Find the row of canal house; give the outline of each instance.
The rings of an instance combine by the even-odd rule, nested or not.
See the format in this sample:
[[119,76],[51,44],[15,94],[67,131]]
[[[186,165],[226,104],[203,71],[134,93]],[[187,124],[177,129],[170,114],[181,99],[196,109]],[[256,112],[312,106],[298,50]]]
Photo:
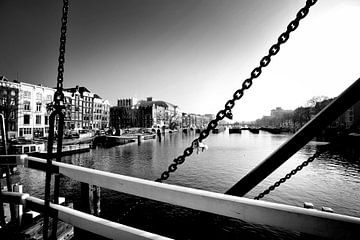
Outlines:
[[177,105],[160,100],[155,100],[151,97],[149,97],[145,100],[139,100],[135,98],[128,98],[118,99],[118,103],[117,106],[110,109],[110,125],[116,129],[130,128],[134,127],[147,128],[160,128],[164,127],[168,128],[189,127],[200,127],[206,125],[211,119],[212,115],[204,115],[183,113]]
[[[41,85],[37,85],[16,81],[9,81],[5,76],[0,76],[0,113],[4,114],[6,121],[6,127],[8,131],[8,138],[15,138],[22,137],[29,139],[43,137],[47,137],[49,129],[49,111],[48,106],[53,101],[55,89]],[[76,87],[74,88],[64,89],[65,101],[66,106],[65,113],[65,131],[85,129],[103,129],[109,127],[109,121],[110,105],[108,101],[101,98],[84,87]]]
[[[328,128],[338,129],[356,132],[360,133],[360,101],[356,103],[348,109],[339,117],[328,126]],[[319,112],[321,108],[322,109],[330,103],[334,99],[328,99],[321,102],[316,103],[314,107],[315,113]]]
[[103,99],[99,96],[97,94],[93,93],[85,87],[75,86],[77,87],[64,89],[65,103],[67,106],[65,112],[64,130],[96,130],[105,129],[109,127],[110,104],[108,100]]

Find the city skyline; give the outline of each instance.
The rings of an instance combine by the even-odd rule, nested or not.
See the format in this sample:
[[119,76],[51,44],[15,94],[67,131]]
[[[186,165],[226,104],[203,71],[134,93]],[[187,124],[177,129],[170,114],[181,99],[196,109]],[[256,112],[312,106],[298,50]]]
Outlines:
[[[64,82],[64,87],[85,86],[116,105],[117,98],[136,97],[142,100],[149,96],[179,105],[184,112],[205,113],[216,114],[249,75],[252,70],[303,5],[305,1],[279,1],[270,2],[254,1],[180,1],[108,1],[101,4],[95,1],[70,1]],[[360,52],[359,42],[360,36],[355,30],[360,18],[357,13],[360,9],[360,2],[349,0],[340,2],[332,0],[318,2],[310,12],[280,51],[253,86],[236,105],[233,111],[234,120],[246,121],[258,119],[280,105],[283,109],[293,109],[306,103],[311,97],[322,95],[334,98],[359,77],[356,71],[356,60]],[[2,37],[0,65],[0,72],[10,80],[16,79],[20,81],[52,87],[56,86],[56,76],[61,14],[61,1],[37,1],[36,4],[23,1],[2,1],[0,5]]]

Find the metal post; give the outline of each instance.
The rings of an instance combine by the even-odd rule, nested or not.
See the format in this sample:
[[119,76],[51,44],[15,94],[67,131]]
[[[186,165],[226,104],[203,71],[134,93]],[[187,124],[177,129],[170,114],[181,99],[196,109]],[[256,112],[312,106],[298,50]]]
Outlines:
[[239,196],[243,196],[264,179],[280,166],[288,159],[299,150],[322,130],[349,108],[360,100],[360,78],[359,78],[330,104],[326,107],[296,133],[285,143],[281,146],[267,158],[232,187],[224,194]]
[[[57,162],[61,162],[62,150],[63,130],[64,122],[64,113],[61,111],[59,111],[58,116],[58,125],[57,123],[58,129],[57,148],[56,160]],[[59,194],[60,176],[61,175],[57,174],[54,177],[54,203],[58,205]],[[56,238],[57,230],[58,217],[56,211],[55,217],[53,217],[52,230],[52,238]]]
[[43,234],[43,238],[44,240],[48,239],[48,238],[49,216],[50,206],[51,178],[52,174],[51,169],[52,171],[52,155],[53,145],[55,126],[55,119],[58,112],[55,110],[50,114],[49,119],[49,131],[48,135],[47,154],[47,164],[45,180],[45,195],[44,202],[45,200],[44,211],[44,215]]
[[[0,201],[0,227],[4,227],[6,223],[5,221],[5,217],[3,203],[4,202]],[[0,167],[0,175],[2,178],[3,172],[3,167]],[[1,179],[0,181],[0,198],[2,194],[2,192]]]
[[[1,129],[2,143],[4,150],[4,155],[8,155],[7,137],[5,125],[5,119],[3,114],[0,114],[0,124]],[[10,175],[10,168],[8,164],[7,166],[3,168],[5,170],[6,178],[6,182],[7,188],[9,192],[12,192],[12,187]],[[14,222],[15,222],[16,218],[15,206],[14,204],[10,204],[11,221]],[[3,208],[3,206],[0,207]]]

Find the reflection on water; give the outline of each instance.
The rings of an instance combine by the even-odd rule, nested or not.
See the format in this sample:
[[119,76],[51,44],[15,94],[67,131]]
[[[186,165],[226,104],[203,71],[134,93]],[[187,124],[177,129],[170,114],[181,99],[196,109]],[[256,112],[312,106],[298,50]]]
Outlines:
[[[257,165],[279,146],[289,139],[289,135],[275,135],[260,131],[260,134],[253,134],[243,130],[242,134],[230,134],[226,132],[209,136],[205,143],[209,146],[208,150],[199,154],[194,153],[191,157],[172,174],[167,183],[219,192],[224,192]],[[360,208],[359,204],[360,196],[360,170],[359,159],[351,160],[334,150],[324,154],[306,167],[269,195],[265,196],[264,200],[288,204],[302,207],[304,201],[314,203],[315,207],[320,210],[322,206],[332,207],[336,212],[360,217]],[[151,180],[155,180],[169,165],[173,159],[182,153],[185,148],[190,145],[195,135],[178,133],[176,134],[167,134],[161,141],[153,140],[144,141],[141,145],[135,143],[106,149],[98,148],[86,153],[64,157],[62,161],[92,168]],[[293,169],[314,154],[318,145],[323,143],[311,142],[302,149],[245,196],[250,198],[254,197]],[[122,213],[136,202],[134,198],[107,190],[102,190],[102,206],[103,214],[108,218],[120,221]],[[25,191],[37,195],[43,192],[44,174],[33,170],[21,169],[20,180],[25,186]],[[176,211],[169,221],[179,222],[184,210],[172,206],[162,205],[162,210],[157,209],[159,204],[151,204],[152,201],[146,201],[141,208],[148,213],[157,216],[160,212],[166,215]],[[61,193],[74,201],[78,199],[79,189],[79,183],[63,177]],[[149,223],[144,220],[135,219],[133,224],[139,224],[144,221],[145,226],[141,225],[143,229],[155,222]],[[222,230],[222,234],[226,231],[227,224]],[[226,220],[230,226],[232,220]]]

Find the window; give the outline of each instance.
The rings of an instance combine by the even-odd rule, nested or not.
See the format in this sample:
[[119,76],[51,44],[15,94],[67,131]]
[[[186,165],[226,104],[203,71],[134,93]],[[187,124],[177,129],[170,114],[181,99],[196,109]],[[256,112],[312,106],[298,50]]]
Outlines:
[[47,116],[45,116],[45,122],[44,120],[45,125],[48,125],[49,123],[49,117]]
[[23,130],[24,134],[31,134],[32,133],[32,129],[30,128],[24,128],[24,132]]
[[35,152],[36,151],[36,147],[35,146],[31,146],[31,152]]
[[36,115],[36,124],[41,124],[41,115]]
[[28,153],[29,151],[29,147],[27,146],[25,147],[24,148],[24,153]]
[[36,93],[36,100],[42,100],[42,94],[40,93]]
[[29,91],[24,91],[24,98],[31,98],[31,92]]
[[49,132],[49,127],[45,127],[45,133],[48,134]]
[[[24,124],[30,124],[30,115],[25,114],[24,117]],[[24,131],[25,133],[25,128]]]
[[8,98],[4,97],[0,99],[0,105],[6,106],[7,100],[7,99]]
[[24,110],[26,111],[30,111],[30,101],[24,101]]
[[41,105],[43,104],[39,103],[36,103],[36,111],[40,112],[41,110]]
[[22,137],[23,135],[23,128],[19,128],[19,136]]
[[52,101],[52,97],[53,99],[52,95],[47,95],[46,100],[48,101]]

